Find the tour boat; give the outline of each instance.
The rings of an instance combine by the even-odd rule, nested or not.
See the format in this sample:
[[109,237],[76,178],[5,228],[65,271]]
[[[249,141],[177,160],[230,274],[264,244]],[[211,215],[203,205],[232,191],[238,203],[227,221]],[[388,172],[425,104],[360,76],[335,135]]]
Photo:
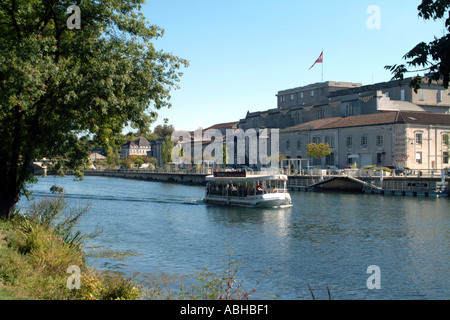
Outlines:
[[278,207],[291,205],[291,197],[287,190],[287,176],[282,174],[274,173],[253,172],[241,171],[226,171],[222,172],[216,172],[206,177],[206,195],[204,201],[209,204],[215,204],[245,206],[270,207]]

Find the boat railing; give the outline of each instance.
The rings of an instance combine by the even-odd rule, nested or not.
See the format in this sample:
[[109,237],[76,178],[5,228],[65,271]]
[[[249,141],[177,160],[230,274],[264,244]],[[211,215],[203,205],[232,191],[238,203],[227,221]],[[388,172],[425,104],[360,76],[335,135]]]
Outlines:
[[269,170],[251,171],[246,171],[246,175],[248,176],[265,175],[270,175],[281,174],[281,170],[277,169],[267,169]]

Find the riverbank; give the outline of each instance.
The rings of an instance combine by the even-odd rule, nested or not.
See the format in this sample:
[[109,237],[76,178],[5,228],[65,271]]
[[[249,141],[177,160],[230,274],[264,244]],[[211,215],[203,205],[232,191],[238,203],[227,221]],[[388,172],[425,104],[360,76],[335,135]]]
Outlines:
[[[139,298],[140,292],[137,285],[130,279],[123,278],[119,275],[109,276],[102,275],[85,264],[81,246],[72,245],[55,232],[55,230],[33,222],[26,218],[17,216],[10,220],[0,220],[0,300],[126,300]],[[69,285],[70,275],[67,271],[70,266],[80,267],[80,286],[76,289],[76,281],[74,277],[73,286]]]

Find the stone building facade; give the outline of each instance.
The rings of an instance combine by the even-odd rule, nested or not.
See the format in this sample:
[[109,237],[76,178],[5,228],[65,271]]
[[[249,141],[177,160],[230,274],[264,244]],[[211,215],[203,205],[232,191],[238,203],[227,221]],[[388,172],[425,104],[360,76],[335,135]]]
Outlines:
[[[310,159],[310,163],[319,167],[332,166],[344,167],[355,164],[359,168],[370,165],[382,166],[391,165],[404,166],[414,169],[441,169],[450,167],[449,161],[450,115],[424,112],[396,111],[374,114],[321,119],[280,130],[280,153],[284,154],[288,159]],[[306,146],[311,142],[318,143],[328,143],[332,151],[331,155],[316,162],[307,155]]]

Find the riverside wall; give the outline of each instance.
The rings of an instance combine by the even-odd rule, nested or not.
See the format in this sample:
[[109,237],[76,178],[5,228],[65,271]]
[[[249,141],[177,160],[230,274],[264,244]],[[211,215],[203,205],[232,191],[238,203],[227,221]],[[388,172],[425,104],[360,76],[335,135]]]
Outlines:
[[164,182],[179,183],[191,185],[201,185],[205,184],[205,177],[208,175],[205,173],[191,173],[157,172],[151,172],[140,170],[86,170],[84,174],[87,176],[100,176],[121,178],[152,181]]

